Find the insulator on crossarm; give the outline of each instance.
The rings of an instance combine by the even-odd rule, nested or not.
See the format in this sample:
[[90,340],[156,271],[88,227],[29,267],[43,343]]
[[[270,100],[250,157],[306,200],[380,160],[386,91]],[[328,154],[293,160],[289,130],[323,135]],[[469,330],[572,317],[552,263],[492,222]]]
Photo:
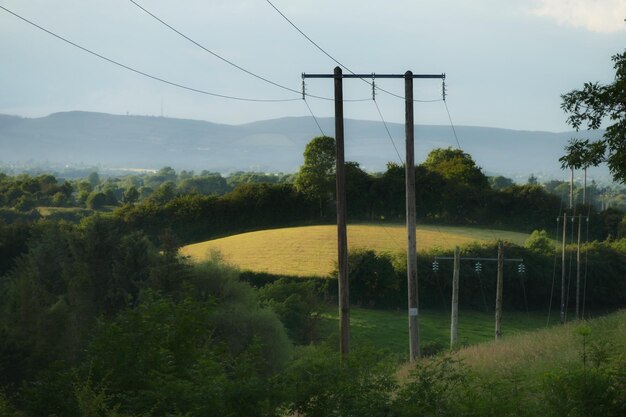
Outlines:
[[372,98],[375,102],[376,98],[376,92],[375,79],[375,75],[376,74],[372,73]]

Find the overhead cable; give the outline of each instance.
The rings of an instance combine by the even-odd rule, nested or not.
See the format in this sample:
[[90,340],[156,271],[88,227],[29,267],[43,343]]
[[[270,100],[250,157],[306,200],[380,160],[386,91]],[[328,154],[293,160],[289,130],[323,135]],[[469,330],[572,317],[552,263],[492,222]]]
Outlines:
[[[356,73],[349,68],[338,60],[325,50],[310,37],[304,32],[279,9],[269,0],[265,1],[297,31],[306,39],[319,50],[325,55],[338,65],[343,68],[351,74],[356,75]],[[405,99],[405,97],[394,93],[382,88],[378,86],[374,86],[371,82],[364,78],[359,77],[359,79],[378,90],[400,99]],[[441,99],[431,100],[418,100],[414,99],[413,102],[432,102],[441,101]]]
[[258,102],[286,102],[299,100],[299,98],[283,99],[264,99],[241,97],[234,96],[216,93],[207,91],[170,81],[160,77],[152,75],[124,64],[93,51],[53,32],[31,21],[0,5],[0,9],[5,11],[25,22],[53,36],[58,39],[94,56],[120,67],[153,80],[161,82],[178,88],[206,95],[227,99],[239,101]]
[[453,123],[447,104],[446,100],[443,100],[443,101],[448,117],[457,145],[458,149],[460,150],[462,149],[458,138],[454,123]]
[[[211,50],[174,27],[138,3],[134,0],[128,0],[141,10],[169,29],[203,50],[231,66],[255,78],[274,86],[293,93],[300,94],[300,91],[271,80],[243,67]],[[335,100],[332,98],[310,94],[306,94],[307,96],[318,99],[330,101]],[[364,101],[368,99],[347,99],[344,101]]]
[[373,101],[375,105],[382,122],[393,147],[402,165],[404,165],[404,161],[397,148],[394,140],[391,134],[387,124],[377,103],[376,100],[371,100]]
[[316,124],[322,135],[322,136],[326,136],[326,135],[321,127],[321,126],[308,103],[306,100],[303,100],[307,107]]
[[285,90],[298,94],[300,93],[299,91],[270,80],[251,71],[214,52],[172,26],[139,4],[134,0],[128,0],[134,5],[159,22],[171,30],[208,53],[228,64],[260,80]]

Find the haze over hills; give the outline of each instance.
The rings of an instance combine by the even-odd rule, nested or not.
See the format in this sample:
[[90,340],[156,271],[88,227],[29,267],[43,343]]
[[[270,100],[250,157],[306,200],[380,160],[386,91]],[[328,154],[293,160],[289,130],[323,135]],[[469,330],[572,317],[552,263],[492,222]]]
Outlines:
[[[75,111],[54,114],[39,118],[24,118],[0,114],[0,164],[39,163],[53,165],[91,165],[107,168],[130,168],[157,169],[167,165],[177,169],[216,171],[226,173],[240,170],[272,172],[295,172],[304,160],[302,154],[307,143],[320,132],[312,117],[294,117],[260,121],[241,125],[218,124],[204,121],[142,116],[129,116]],[[522,180],[532,173],[542,178],[563,178],[558,161],[568,140],[573,137],[599,138],[602,132],[540,132],[481,127],[457,126],[456,131],[461,147],[472,156],[488,175],[498,174]],[[383,171],[388,161],[399,163],[400,158],[392,145],[382,122],[345,119],[346,160],[359,162],[367,171]],[[458,146],[450,126],[416,125],[416,161],[421,162],[432,148]],[[404,153],[404,124],[387,123],[401,157]],[[329,135],[334,134],[334,118],[318,118],[322,131]],[[608,177],[608,171],[604,168],[595,171],[594,178]]]

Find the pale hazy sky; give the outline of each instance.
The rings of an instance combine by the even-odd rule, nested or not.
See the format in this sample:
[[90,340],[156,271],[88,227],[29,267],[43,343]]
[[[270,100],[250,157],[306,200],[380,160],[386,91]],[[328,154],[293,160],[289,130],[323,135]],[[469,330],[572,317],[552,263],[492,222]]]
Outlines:
[[[356,73],[405,73],[447,73],[448,103],[455,124],[552,131],[568,130],[560,104],[560,95],[589,81],[611,82],[614,74],[610,57],[626,47],[626,0],[387,0],[272,0],[289,18],[322,47]],[[0,10],[0,112],[25,116],[41,116],[60,111],[81,110],[123,114],[160,115],[162,102],[165,116],[238,124],[262,119],[309,115],[305,103],[254,103],[225,100],[185,91],[134,74],[80,51]],[[128,66],[181,84],[221,94],[257,98],[299,98],[294,94],[264,83],[224,63],[162,26],[127,0],[0,0],[0,5],[68,39]],[[314,47],[289,25],[265,0],[137,0],[140,4],[209,49],[262,76],[295,89],[301,89],[301,73],[331,72],[336,64]],[[416,103],[416,124],[448,124],[447,116],[443,103]],[[380,93],[376,99],[387,121],[403,122],[403,101]],[[375,107],[371,101],[345,103],[345,117],[380,120]],[[438,80],[415,80],[415,98],[439,99],[441,86]],[[345,80],[345,98],[371,98],[371,88],[360,80]],[[332,97],[332,80],[307,80],[307,92]],[[309,98],[309,104],[317,116],[332,116],[333,103]],[[379,86],[402,95],[402,80],[379,80]]]

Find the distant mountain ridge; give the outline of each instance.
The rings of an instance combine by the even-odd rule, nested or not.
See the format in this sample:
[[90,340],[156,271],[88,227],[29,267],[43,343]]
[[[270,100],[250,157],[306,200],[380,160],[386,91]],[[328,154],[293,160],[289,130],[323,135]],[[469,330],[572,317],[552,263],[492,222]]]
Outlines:
[[[132,116],[74,111],[53,114],[39,118],[24,118],[0,114],[0,163],[22,163],[27,161],[54,164],[79,164],[122,168],[159,168],[167,165],[177,169],[218,171],[224,173],[236,171],[295,172],[303,161],[302,154],[307,143],[321,132],[311,117],[292,117],[260,121],[239,125],[228,125],[204,121],[145,116]],[[455,126],[462,149],[471,154],[485,172],[519,178],[533,173],[545,176],[563,176],[558,161],[568,140],[573,137],[599,138],[603,132],[564,132],[560,133],[525,131],[483,127]],[[383,171],[388,162],[400,162],[382,123],[377,121],[345,119],[346,160],[359,162],[367,171]],[[416,161],[422,161],[430,150],[437,147],[457,146],[451,126],[416,125]],[[388,127],[402,158],[404,151],[404,124],[388,123]],[[334,131],[334,118],[317,118],[322,130],[331,136]]]

